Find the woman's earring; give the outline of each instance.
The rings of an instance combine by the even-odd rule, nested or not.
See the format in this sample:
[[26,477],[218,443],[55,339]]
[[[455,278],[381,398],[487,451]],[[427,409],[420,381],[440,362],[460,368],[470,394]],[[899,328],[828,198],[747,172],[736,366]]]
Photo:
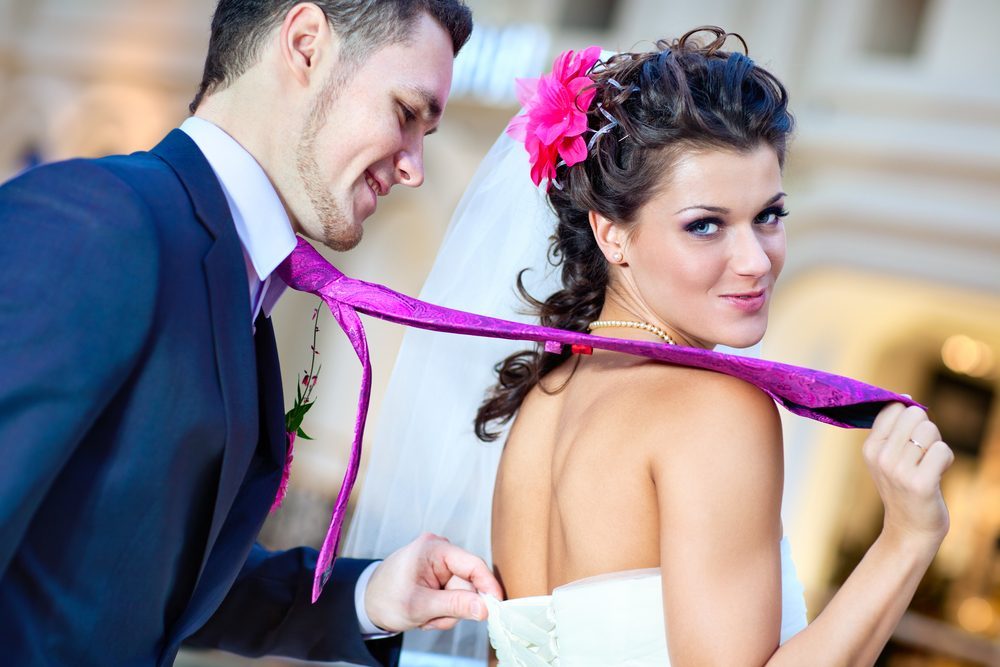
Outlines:
[[612,256],[613,261],[617,263],[621,263],[623,260],[623,254],[620,252],[615,252]]

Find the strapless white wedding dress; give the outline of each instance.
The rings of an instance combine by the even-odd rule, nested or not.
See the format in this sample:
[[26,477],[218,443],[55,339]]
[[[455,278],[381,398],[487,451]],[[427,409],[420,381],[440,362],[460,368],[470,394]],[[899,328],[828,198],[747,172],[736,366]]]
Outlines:
[[[661,580],[659,568],[610,573],[576,581],[557,588],[550,595],[499,601],[489,596],[484,596],[489,611],[488,626],[490,641],[496,651],[500,667],[606,667],[610,666],[647,667],[669,665],[663,613]],[[780,641],[783,643],[806,626],[807,622],[803,591],[790,556],[790,548],[787,539],[781,539],[782,620]]]

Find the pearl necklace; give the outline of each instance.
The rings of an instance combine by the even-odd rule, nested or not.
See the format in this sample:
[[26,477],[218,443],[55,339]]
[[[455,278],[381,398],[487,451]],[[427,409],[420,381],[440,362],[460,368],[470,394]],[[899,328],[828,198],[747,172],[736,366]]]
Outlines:
[[608,320],[599,320],[591,322],[588,326],[588,330],[592,331],[601,328],[631,328],[643,330],[655,335],[668,344],[673,345],[677,344],[668,333],[662,329],[646,322],[634,321]]

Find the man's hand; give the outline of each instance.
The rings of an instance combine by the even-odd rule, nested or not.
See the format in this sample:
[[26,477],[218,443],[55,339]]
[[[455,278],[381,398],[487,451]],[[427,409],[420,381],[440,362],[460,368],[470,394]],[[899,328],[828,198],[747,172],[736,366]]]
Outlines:
[[453,628],[460,619],[483,620],[487,614],[485,606],[479,597],[479,593],[486,593],[502,599],[502,589],[483,560],[449,543],[445,538],[427,533],[388,557],[377,567],[368,584],[365,594],[365,608],[371,621],[380,628],[396,632],[414,628],[443,630]]

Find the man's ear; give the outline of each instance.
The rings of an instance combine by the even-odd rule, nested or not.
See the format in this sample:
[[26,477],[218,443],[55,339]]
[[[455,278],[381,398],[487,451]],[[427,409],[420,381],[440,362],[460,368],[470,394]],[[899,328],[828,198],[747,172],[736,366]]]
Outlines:
[[325,81],[325,74],[320,74],[324,60],[334,59],[339,56],[340,41],[339,36],[332,30],[324,13],[317,5],[307,2],[295,5],[286,14],[279,31],[279,52],[282,62],[295,80],[301,85],[306,86]]
[[625,233],[624,229],[599,213],[593,210],[589,211],[589,222],[596,241],[609,264],[623,264],[627,262],[625,255]]

